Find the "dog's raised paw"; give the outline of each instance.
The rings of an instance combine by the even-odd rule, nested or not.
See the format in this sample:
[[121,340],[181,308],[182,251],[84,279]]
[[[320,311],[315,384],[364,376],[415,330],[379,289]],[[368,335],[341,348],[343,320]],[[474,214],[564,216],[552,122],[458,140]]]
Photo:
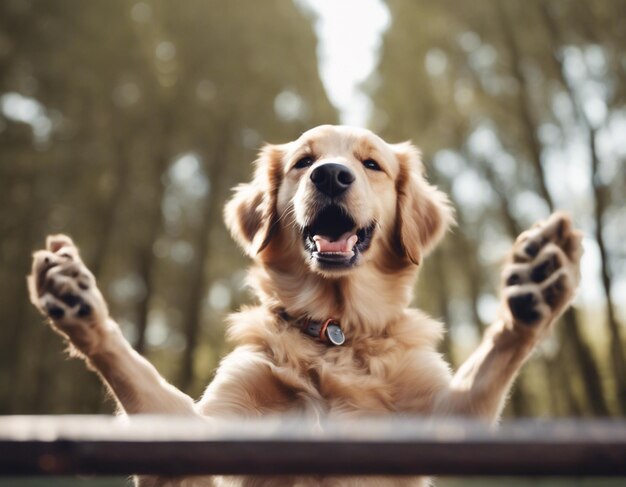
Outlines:
[[579,265],[582,252],[582,233],[574,229],[570,218],[566,213],[558,212],[553,214],[545,221],[538,223],[518,237],[514,245],[508,262],[505,266],[502,276],[504,307],[508,318],[516,325],[543,329],[555,320],[565,309],[572,299],[579,281]]
[[108,316],[107,306],[97,286],[93,275],[81,260],[78,250],[71,239],[64,235],[49,236],[46,243],[46,249],[37,251],[33,255],[32,271],[27,280],[31,302],[49,319],[54,329],[66,336],[79,350],[87,351],[95,346],[98,339],[98,328],[102,327]]

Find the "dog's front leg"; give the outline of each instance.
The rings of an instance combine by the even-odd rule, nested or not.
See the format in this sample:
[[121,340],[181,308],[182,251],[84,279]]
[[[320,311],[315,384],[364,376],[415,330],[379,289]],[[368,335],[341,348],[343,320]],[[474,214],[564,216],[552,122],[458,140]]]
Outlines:
[[501,319],[488,329],[480,346],[460,368],[453,377],[449,387],[437,400],[435,407],[437,413],[479,417],[492,421],[499,417],[509,389],[518,371],[535,346],[549,330],[552,324],[563,312],[569,304],[579,281],[579,263],[582,252],[581,243],[581,233],[573,229],[570,217],[561,213],[555,213],[546,221],[538,224],[518,237],[503,272],[502,310]]
[[123,336],[117,324],[109,315],[106,303],[96,284],[95,278],[81,260],[77,249],[69,237],[62,235],[48,237],[45,250],[38,251],[34,254],[32,272],[28,279],[30,298],[34,305],[48,318],[53,329],[69,340],[74,352],[85,359],[88,365],[99,373],[115,397],[123,411],[129,414],[150,413],[194,414],[194,404],[190,398],[164,380],[150,363],[133,349]]

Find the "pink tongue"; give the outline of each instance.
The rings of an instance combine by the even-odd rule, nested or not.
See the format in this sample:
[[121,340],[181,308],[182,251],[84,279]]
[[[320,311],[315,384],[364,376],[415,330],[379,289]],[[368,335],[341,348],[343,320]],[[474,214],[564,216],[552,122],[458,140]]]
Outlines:
[[323,253],[330,252],[346,252],[344,253],[352,252],[354,246],[358,240],[357,236],[349,232],[347,232],[334,241],[331,241],[328,237],[316,235],[313,238],[316,244],[318,251]]

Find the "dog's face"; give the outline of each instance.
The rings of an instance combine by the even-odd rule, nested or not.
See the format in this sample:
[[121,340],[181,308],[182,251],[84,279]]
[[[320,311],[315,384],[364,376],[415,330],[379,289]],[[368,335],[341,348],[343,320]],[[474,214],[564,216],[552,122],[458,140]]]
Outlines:
[[299,234],[303,256],[312,270],[325,274],[342,273],[365,263],[372,247],[377,242],[378,236],[393,219],[395,204],[394,182],[397,176],[398,168],[390,149],[382,140],[370,133],[333,127],[318,127],[307,132],[289,147],[285,155],[283,180],[278,193],[277,208],[279,214],[291,215],[294,230]]
[[271,253],[288,259],[300,259],[311,271],[330,278],[347,274],[371,262],[388,267],[418,264],[424,254],[430,250],[442,235],[452,218],[445,196],[424,180],[418,150],[409,144],[388,144],[370,131],[340,126],[320,126],[306,132],[296,141],[279,146],[268,146],[261,152],[254,181],[237,188],[235,195],[225,208],[226,222],[235,238],[251,256],[257,256],[263,261],[264,249],[273,244],[283,247]]

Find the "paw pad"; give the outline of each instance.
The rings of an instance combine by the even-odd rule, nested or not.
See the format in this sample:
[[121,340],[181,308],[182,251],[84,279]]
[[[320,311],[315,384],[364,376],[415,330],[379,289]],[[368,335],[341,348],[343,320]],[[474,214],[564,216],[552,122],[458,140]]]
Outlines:
[[541,314],[536,308],[537,304],[539,304],[537,297],[532,293],[527,293],[525,294],[517,295],[513,296],[508,299],[508,304],[512,314],[515,319],[524,324],[529,325],[537,321],[541,318]]
[[32,272],[28,279],[31,301],[39,308],[42,313],[54,321],[56,326],[60,328],[76,324],[81,320],[90,319],[100,317],[107,313],[106,305],[95,283],[94,277],[85,266],[80,258],[78,250],[70,238],[63,235],[58,235],[47,238],[46,249],[34,252]]
[[515,273],[513,273],[507,278],[506,283],[507,286],[510,286],[521,283],[521,278],[519,274]]
[[545,281],[548,277],[554,273],[560,266],[560,262],[556,254],[548,255],[548,258],[533,267],[530,274],[530,278],[533,282],[537,283]]
[[46,307],[46,311],[50,318],[55,319],[53,320],[58,320],[63,318],[65,313],[63,309],[54,305],[49,305],[47,306]]
[[86,303],[82,303],[79,308],[77,313],[77,317],[78,316],[83,318],[88,316],[91,314],[92,310],[91,306]]
[[581,234],[572,227],[571,221],[567,215],[556,213],[548,219],[522,234],[514,245],[509,264],[504,269],[503,276],[505,303],[514,322],[526,326],[539,326],[553,321],[563,310],[573,294],[579,274],[579,262],[582,252],[580,244]]
[[77,305],[83,301],[76,295],[68,293],[63,295],[58,298],[71,308],[75,307]]
[[565,276],[561,274],[554,282],[549,285],[542,291],[542,295],[547,304],[552,308],[557,307],[560,303],[563,300],[567,284]]
[[539,251],[540,247],[539,243],[535,241],[531,241],[524,246],[524,253],[525,253],[532,258],[536,256]]

